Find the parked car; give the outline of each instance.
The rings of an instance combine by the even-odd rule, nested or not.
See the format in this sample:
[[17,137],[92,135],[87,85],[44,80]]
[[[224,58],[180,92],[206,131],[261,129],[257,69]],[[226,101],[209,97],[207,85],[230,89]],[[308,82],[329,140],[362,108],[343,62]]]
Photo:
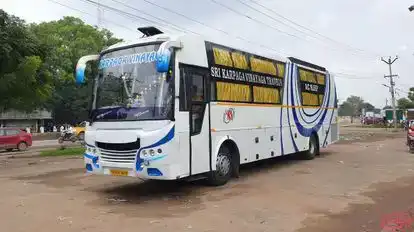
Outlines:
[[28,147],[32,146],[32,135],[28,133],[24,130],[17,128],[0,128],[0,150],[4,149],[8,151],[12,151],[13,149],[17,149],[21,151],[27,150]]
[[362,123],[366,125],[376,124],[380,124],[383,123],[383,119],[382,118],[372,117],[365,117],[364,119],[363,117]]

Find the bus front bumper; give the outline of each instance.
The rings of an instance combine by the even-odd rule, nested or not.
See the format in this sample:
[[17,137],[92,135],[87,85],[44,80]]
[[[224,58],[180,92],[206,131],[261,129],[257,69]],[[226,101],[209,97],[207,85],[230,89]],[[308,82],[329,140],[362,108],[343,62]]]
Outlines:
[[84,155],[85,168],[87,173],[102,175],[120,176],[129,177],[134,177],[144,179],[149,179],[170,180],[179,179],[184,177],[188,175],[180,173],[180,169],[179,165],[174,164],[166,165],[162,165],[154,163],[147,162],[142,164],[137,171],[135,167],[136,163],[127,163],[105,162],[99,160],[99,156],[95,156],[87,154]]

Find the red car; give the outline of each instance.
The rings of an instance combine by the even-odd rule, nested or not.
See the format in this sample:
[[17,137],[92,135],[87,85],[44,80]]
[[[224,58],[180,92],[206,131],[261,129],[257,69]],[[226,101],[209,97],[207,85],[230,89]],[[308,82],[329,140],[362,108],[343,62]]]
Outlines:
[[0,150],[5,149],[8,151],[12,151],[13,149],[17,149],[21,151],[25,151],[28,147],[32,146],[32,135],[21,129],[15,128],[0,128]]

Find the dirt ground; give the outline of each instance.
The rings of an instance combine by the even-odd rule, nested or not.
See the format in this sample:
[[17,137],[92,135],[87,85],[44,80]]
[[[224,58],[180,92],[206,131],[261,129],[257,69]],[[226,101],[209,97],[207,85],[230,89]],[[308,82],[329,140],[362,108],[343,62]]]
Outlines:
[[311,161],[302,161],[289,157],[283,157],[274,160],[244,167],[239,178],[222,187],[207,187],[201,182],[173,182],[143,181],[127,178],[115,178],[104,176],[91,176],[84,173],[82,158],[38,158],[0,158],[0,205],[1,231],[13,232],[24,231],[86,231],[90,232],[169,231],[231,231],[244,232],[263,231],[314,232],[333,231],[337,232],[372,231],[381,231],[381,225],[390,214],[409,213],[414,205],[414,155],[406,152],[404,132],[394,133],[380,129],[350,128],[343,128],[340,142],[323,151],[321,156]]

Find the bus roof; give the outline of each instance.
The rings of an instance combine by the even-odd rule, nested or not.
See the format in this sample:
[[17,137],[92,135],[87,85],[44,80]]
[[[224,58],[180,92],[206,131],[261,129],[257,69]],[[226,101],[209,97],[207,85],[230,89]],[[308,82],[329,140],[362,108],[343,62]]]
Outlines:
[[126,41],[120,42],[110,46],[102,51],[103,52],[110,50],[126,47],[132,46],[140,44],[150,43],[153,42],[157,42],[157,41],[161,42],[169,40],[174,40],[180,36],[175,35],[163,34],[159,34],[157,35],[146,37],[140,38],[136,40]]
[[[213,40],[208,40],[200,36],[181,33],[179,34],[168,34],[164,33],[162,34],[158,34],[153,36],[143,37],[135,40],[127,41],[120,42],[109,47],[103,50],[102,53],[111,50],[126,47],[142,44],[160,41],[161,42],[169,40],[180,40],[197,39],[205,41],[212,42],[218,44],[238,50],[253,54],[253,55],[257,55],[271,59],[275,59],[282,62],[286,62],[288,59],[280,56],[272,52],[267,50],[263,50],[259,51],[251,49],[241,48],[238,46],[231,45],[227,43],[223,43]],[[184,46],[185,48],[185,43]]]

